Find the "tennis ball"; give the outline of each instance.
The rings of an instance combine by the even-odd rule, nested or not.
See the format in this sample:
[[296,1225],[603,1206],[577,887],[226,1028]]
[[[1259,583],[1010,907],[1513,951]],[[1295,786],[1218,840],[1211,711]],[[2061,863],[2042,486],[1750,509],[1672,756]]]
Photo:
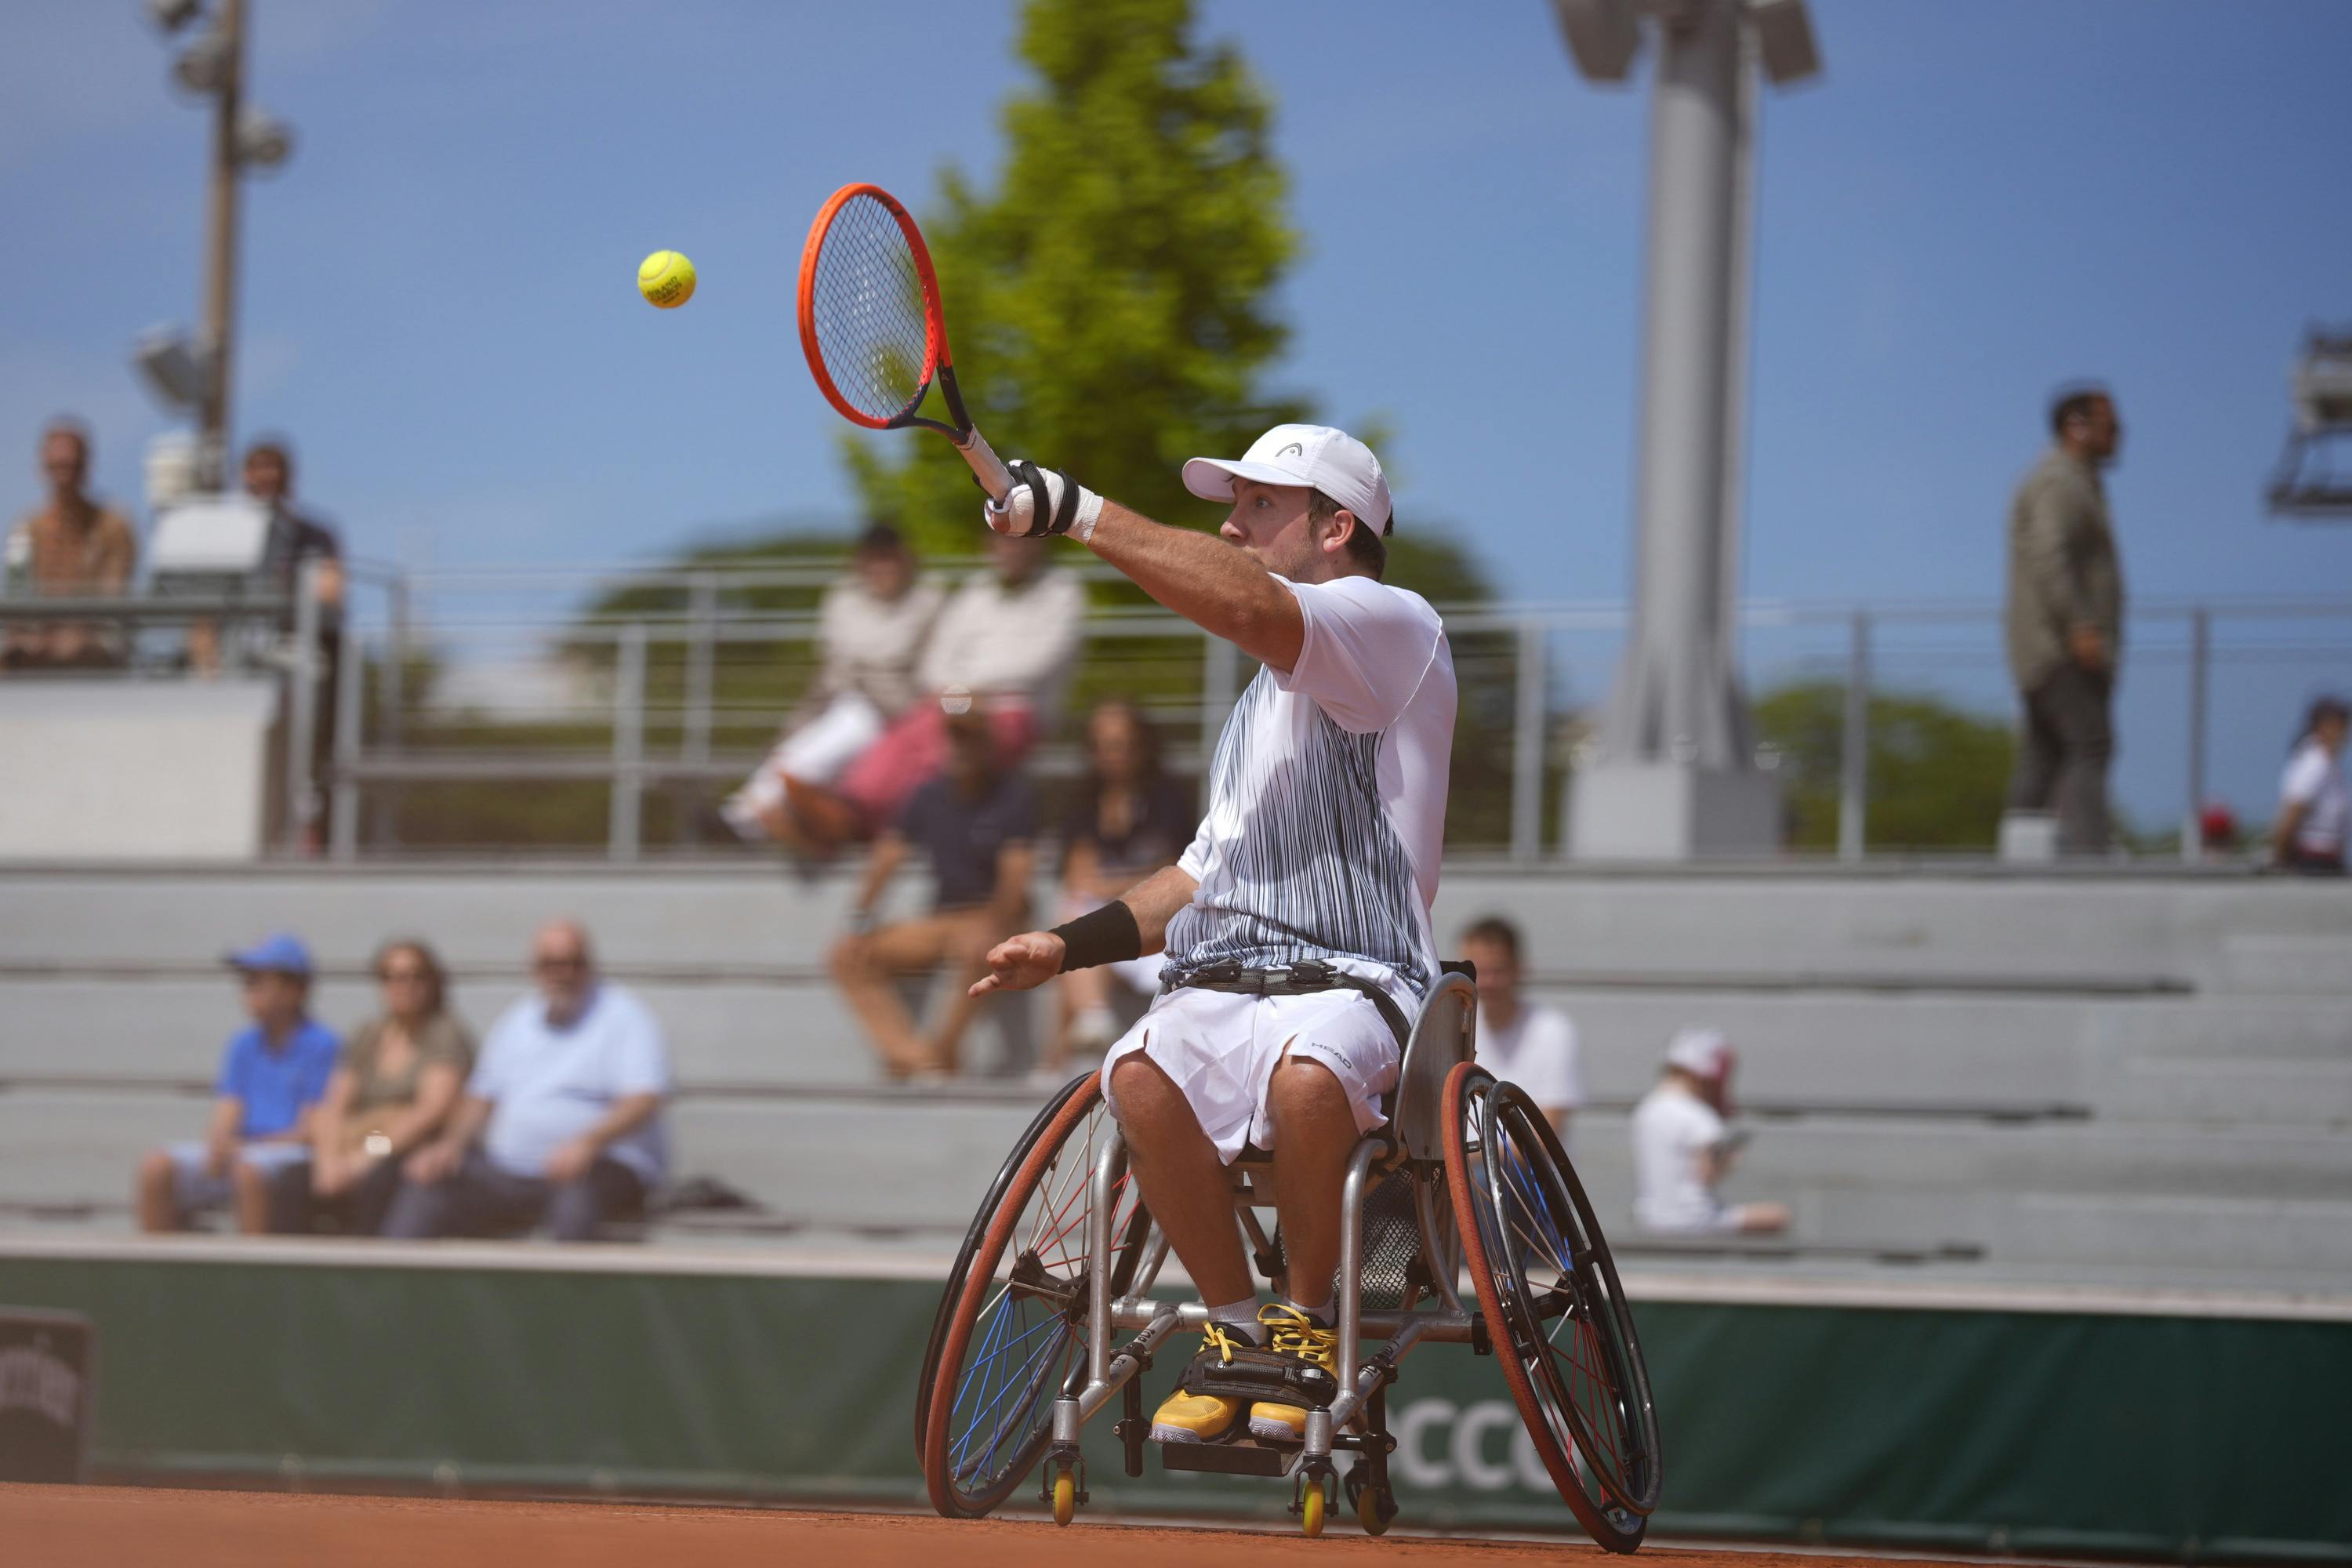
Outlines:
[[698,278],[692,262],[682,254],[667,249],[657,251],[647,257],[638,268],[637,286],[647,301],[660,309],[672,309],[684,304],[694,295]]

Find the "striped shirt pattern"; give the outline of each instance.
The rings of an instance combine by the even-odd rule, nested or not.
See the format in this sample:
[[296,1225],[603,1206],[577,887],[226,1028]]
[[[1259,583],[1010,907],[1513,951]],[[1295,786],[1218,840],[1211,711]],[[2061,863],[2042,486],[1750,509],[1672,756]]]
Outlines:
[[1311,959],[1359,959],[1391,970],[1417,994],[1425,994],[1436,972],[1434,952],[1411,858],[1382,808],[1376,772],[1388,731],[1349,733],[1304,698],[1286,702],[1270,672],[1262,669],[1240,699],[1223,732],[1213,761],[1210,812],[1192,853],[1207,852],[1196,899],[1171,920],[1165,942],[1171,970],[1227,961],[1265,968]]

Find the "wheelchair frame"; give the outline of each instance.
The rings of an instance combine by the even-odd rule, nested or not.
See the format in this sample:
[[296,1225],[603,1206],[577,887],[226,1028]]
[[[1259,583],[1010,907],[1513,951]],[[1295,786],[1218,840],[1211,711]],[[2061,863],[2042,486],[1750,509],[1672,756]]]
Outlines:
[[[1339,1475],[1336,1455],[1354,1451],[1361,1461],[1344,1478],[1348,1498],[1368,1532],[1382,1533],[1397,1510],[1387,1463],[1397,1444],[1387,1429],[1385,1391],[1404,1358],[1422,1343],[1463,1343],[1517,1361],[1523,1327],[1491,1321],[1460,1285],[1465,1267],[1496,1244],[1466,1251],[1457,1226],[1471,1209],[1448,1186],[1450,1120],[1466,1120],[1469,1094],[1507,1089],[1475,1069],[1458,1076],[1466,1087],[1458,1105],[1448,1086],[1474,1053],[1477,991],[1465,975],[1448,973],[1432,988],[1406,1039],[1388,1123],[1359,1141],[1345,1172],[1336,1295],[1338,1389],[1327,1408],[1309,1407],[1302,1443],[1264,1443],[1244,1435],[1212,1442],[1160,1445],[1163,1468],[1295,1478],[1292,1508],[1307,1534],[1319,1534]],[[1169,1336],[1205,1325],[1206,1305],[1154,1299],[1150,1293],[1171,1249],[1154,1218],[1137,1242],[1131,1216],[1121,1226],[1118,1190],[1129,1179],[1124,1133],[1107,1117],[1086,1182],[1083,1350],[1050,1401],[1046,1442],[1039,1457],[1042,1499],[1060,1524],[1087,1499],[1082,1429],[1118,1399],[1125,1473],[1140,1478],[1149,1428],[1140,1379]],[[1398,1307],[1367,1308],[1363,1300],[1367,1199],[1375,1183],[1401,1172],[1410,1180],[1414,1247]],[[1655,1493],[1655,1451],[1646,1453],[1649,1500],[1626,1509],[1585,1492],[1583,1507],[1565,1489],[1589,1470],[1571,1421],[1569,1439],[1548,1430],[1567,1464],[1549,1467],[1569,1507],[1604,1546],[1623,1552],[1638,1547]],[[1230,1166],[1236,1220],[1259,1271],[1280,1289],[1286,1264],[1255,1211],[1271,1205],[1271,1158],[1248,1152]],[[1547,1125],[1550,1158],[1564,1172],[1586,1250],[1607,1268],[1606,1244]],[[1012,1172],[1071,1090],[1034,1122],[975,1219],[975,1234],[993,1220]],[[926,1370],[917,1420],[942,1398],[956,1407],[955,1369]],[[1650,1421],[1646,1380],[1628,1322],[1620,1322],[1634,1384],[1621,1393]],[[968,1241],[932,1339],[936,1357],[948,1314],[963,1292],[973,1244]],[[1531,1305],[1559,1320],[1574,1314],[1557,1287],[1546,1299],[1513,1298],[1519,1321]],[[1525,1367],[1506,1367],[1524,1420],[1535,1421]],[[1115,1249],[1125,1245],[1132,1260],[1121,1289],[1114,1290]],[[1499,1300],[1494,1281],[1473,1279],[1489,1306]],[[1509,1089],[1504,1097],[1524,1121],[1525,1098]],[[1622,1290],[1610,1266],[1606,1281],[1622,1313]],[[1525,1206],[1531,1194],[1516,1177],[1508,1186]],[[1557,1212],[1560,1197],[1541,1196],[1538,1207]],[[925,1449],[926,1468],[950,1457]]]

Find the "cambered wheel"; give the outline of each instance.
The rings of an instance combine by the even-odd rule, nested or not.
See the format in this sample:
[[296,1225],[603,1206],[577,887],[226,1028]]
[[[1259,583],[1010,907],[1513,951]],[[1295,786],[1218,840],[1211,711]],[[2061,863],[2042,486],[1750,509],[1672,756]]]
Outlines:
[[1445,1089],[1446,1164],[1465,1257],[1483,1316],[1532,1442],[1570,1510],[1601,1546],[1628,1553],[1639,1547],[1662,1483],[1659,1439],[1646,1373],[1621,1283],[1588,1199],[1547,1120],[1524,1092],[1467,1062],[1454,1068]]
[[936,1313],[915,1389],[914,1441],[919,1465],[923,1462],[930,1395],[952,1311],[958,1301],[959,1283],[964,1279],[1008,1188],[1046,1129],[1071,1099],[1084,1089],[1087,1078],[1075,1077],[1047,1100],[1018,1139],[983,1197],[961,1243]]
[[[1074,1083],[1026,1141],[1028,1146],[978,1227],[979,1237],[948,1283],[933,1375],[923,1401],[922,1464],[930,1501],[947,1517],[980,1517],[995,1509],[1030,1475],[1050,1442],[1053,1402],[1081,1388],[1086,1375],[1088,1240],[1093,1219],[1092,1176],[1098,1155],[1117,1131],[1100,1094],[1098,1076]],[[1112,1190],[1110,1289],[1115,1297],[1129,1289],[1150,1221],[1122,1163]]]

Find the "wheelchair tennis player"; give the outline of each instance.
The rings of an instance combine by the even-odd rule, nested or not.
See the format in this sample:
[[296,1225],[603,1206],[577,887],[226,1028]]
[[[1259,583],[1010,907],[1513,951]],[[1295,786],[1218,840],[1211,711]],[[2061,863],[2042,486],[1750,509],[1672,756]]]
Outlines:
[[[1012,492],[985,510],[990,527],[1012,534],[1067,534],[1118,568],[1159,602],[1265,664],[1230,715],[1214,752],[1207,815],[1181,858],[1091,914],[999,944],[973,994],[1032,987],[1064,971],[1163,952],[1161,994],[1105,1058],[1102,1089],[1123,1132],[1143,1198],[1210,1308],[1202,1347],[1151,1423],[1157,1443],[1213,1442],[1235,1435],[1296,1443],[1306,1431],[1309,1394],[1337,1373],[1332,1285],[1339,1256],[1342,1183],[1360,1137],[1381,1124],[1411,1019],[1440,973],[1429,915],[1439,876],[1457,688],[1441,617],[1421,595],[1382,583],[1392,500],[1379,462],[1368,447],[1337,428],[1286,424],[1265,432],[1239,460],[1192,458],[1181,471],[1192,494],[1232,505],[1216,536],[1160,524],[1087,489],[1069,476],[1017,461]],[[1259,1305],[1224,1167],[1252,1146],[1272,1156],[1287,1296]]]

